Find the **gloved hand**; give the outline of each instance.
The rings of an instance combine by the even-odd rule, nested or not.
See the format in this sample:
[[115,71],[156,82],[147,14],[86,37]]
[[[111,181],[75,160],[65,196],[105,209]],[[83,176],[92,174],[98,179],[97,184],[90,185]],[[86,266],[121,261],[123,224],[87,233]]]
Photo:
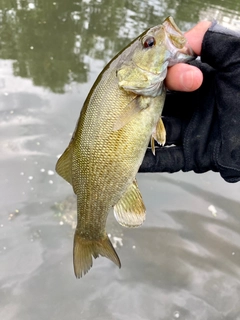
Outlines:
[[198,90],[191,92],[168,92],[163,113],[163,119],[167,134],[167,141],[165,146],[156,148],[156,156],[152,154],[151,150],[147,150],[145,157],[139,171],[142,172],[176,172],[180,170],[185,172],[192,170],[197,173],[202,173],[210,170],[219,172],[224,179],[229,182],[236,182],[240,180],[240,35],[222,27],[214,23],[205,34],[202,44],[201,59],[191,62],[190,64],[198,67],[203,73],[203,82],[201,86]]

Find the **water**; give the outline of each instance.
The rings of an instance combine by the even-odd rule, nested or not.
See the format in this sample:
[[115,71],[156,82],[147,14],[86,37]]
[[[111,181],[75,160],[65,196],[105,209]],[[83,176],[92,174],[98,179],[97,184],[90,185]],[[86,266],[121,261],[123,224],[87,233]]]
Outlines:
[[217,19],[224,25],[236,30],[240,29],[240,5],[238,1],[153,1],[115,1],[103,0],[67,1],[63,0],[47,1],[1,0],[0,5],[0,131],[0,188],[1,192],[0,217],[0,319],[6,320],[75,319],[163,320],[167,319],[202,320],[240,319],[239,297],[240,293],[240,184],[227,184],[215,173],[197,175],[193,173],[159,174],[138,174],[138,181],[147,209],[147,219],[142,228],[131,230],[120,227],[110,214],[107,229],[123,264],[120,270],[107,259],[96,259],[89,274],[79,281],[74,278],[72,264],[72,245],[73,229],[76,222],[76,206],[71,187],[54,173],[55,162],[68,143],[84,100],[96,77],[108,60],[132,39],[146,28],[159,23],[168,15],[172,15],[183,30],[187,30],[202,18]]

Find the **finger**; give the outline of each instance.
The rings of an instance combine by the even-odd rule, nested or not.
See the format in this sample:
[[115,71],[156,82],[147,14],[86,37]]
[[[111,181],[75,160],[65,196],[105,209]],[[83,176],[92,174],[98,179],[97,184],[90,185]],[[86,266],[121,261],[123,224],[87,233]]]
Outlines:
[[196,67],[187,64],[181,63],[179,63],[174,66],[169,68],[165,82],[166,85],[169,90],[182,91],[189,92],[194,91],[200,87],[202,83],[203,79],[203,76],[201,71]]
[[186,37],[190,46],[197,55],[200,55],[201,53],[201,49],[204,36],[206,32],[209,28],[211,26],[212,22],[208,21],[202,21],[200,22],[190,30],[185,33],[185,37]]
[[155,157],[152,153],[150,149],[148,149],[143,160],[142,164],[139,169],[139,172],[167,172],[171,173],[179,171],[183,169],[184,167],[184,159],[183,152],[181,147],[160,147],[162,148],[157,148],[156,150]]

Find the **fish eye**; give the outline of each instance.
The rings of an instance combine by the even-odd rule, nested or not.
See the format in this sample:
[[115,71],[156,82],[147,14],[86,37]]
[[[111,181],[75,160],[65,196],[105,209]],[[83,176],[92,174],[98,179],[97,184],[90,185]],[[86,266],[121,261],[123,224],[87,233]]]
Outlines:
[[156,43],[156,41],[154,37],[150,36],[148,38],[147,37],[143,43],[143,47],[145,48],[148,48],[153,47]]

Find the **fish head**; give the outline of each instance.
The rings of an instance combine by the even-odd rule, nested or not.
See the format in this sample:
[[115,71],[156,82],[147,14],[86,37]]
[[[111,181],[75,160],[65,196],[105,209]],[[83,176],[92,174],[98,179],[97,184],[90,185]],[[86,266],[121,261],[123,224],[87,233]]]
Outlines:
[[167,63],[169,53],[166,49],[165,42],[165,29],[163,25],[159,25],[148,30],[139,37],[138,47],[136,49],[133,54],[132,61],[135,65],[137,67],[142,70],[149,73],[156,74],[160,74],[165,70],[167,66],[166,61]]
[[180,62],[185,62],[191,60],[195,57],[191,48],[190,48],[184,35],[175,23],[172,17],[168,17],[162,24],[149,29],[145,32],[139,37],[139,43],[133,54],[132,61],[141,69],[154,74],[158,74],[164,71],[166,67]]
[[177,26],[172,18],[168,17],[162,24],[149,29],[139,36],[132,44],[130,48],[130,54],[128,55],[126,60],[117,71],[117,75],[119,80],[119,86],[126,90],[142,95],[154,97],[162,93],[163,83],[167,73],[167,67],[175,64],[179,62],[185,62],[194,59],[195,57],[191,48],[187,45],[187,41],[183,34]]

